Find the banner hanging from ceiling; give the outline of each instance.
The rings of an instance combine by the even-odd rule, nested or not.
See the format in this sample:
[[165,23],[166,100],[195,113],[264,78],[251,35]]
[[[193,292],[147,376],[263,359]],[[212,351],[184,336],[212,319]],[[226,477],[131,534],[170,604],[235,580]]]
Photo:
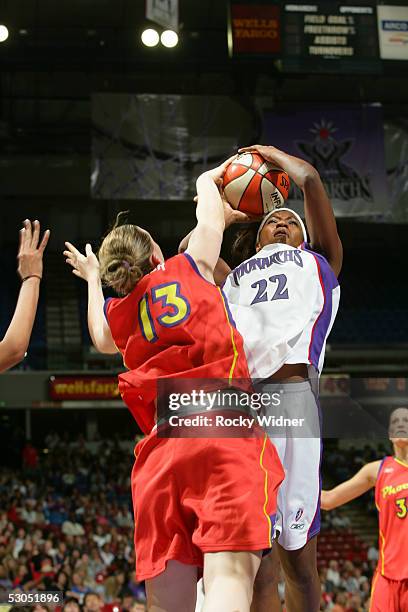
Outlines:
[[[200,96],[100,93],[92,96],[92,114],[93,128],[91,189],[92,197],[113,200],[191,201],[195,194],[195,180],[201,172],[218,164],[240,147],[258,142],[275,145],[288,152],[307,160],[317,168],[323,179],[338,216],[363,216],[376,220],[408,222],[408,128],[406,108],[402,107],[392,114],[392,121],[383,118],[383,110],[380,104],[345,106],[309,107],[271,108],[270,98],[244,98],[224,96]],[[293,189],[290,195],[292,205],[302,207],[302,193]]]
[[146,18],[162,26],[176,31],[178,30],[179,8],[179,0],[146,0]]
[[386,6],[379,5],[377,8],[380,51],[380,55],[382,59],[391,60],[408,60],[408,7],[400,6]]
[[[317,169],[324,183],[337,216],[380,216],[390,214],[390,209],[385,166],[384,137],[381,104],[344,107],[287,110],[282,113],[266,112],[264,116],[263,142],[269,143],[309,162]],[[289,204],[302,208],[303,194],[294,185],[289,196]]]

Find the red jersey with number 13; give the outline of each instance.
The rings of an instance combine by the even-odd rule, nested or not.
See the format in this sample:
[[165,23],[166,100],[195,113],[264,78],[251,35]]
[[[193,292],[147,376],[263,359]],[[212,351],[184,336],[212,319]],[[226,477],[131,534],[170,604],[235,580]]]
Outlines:
[[155,423],[156,380],[166,378],[181,378],[224,379],[231,383],[235,379],[250,379],[243,347],[243,343],[230,314],[227,302],[220,289],[205,279],[200,273],[193,259],[185,253],[169,259],[141,279],[132,292],[123,298],[109,298],[105,304],[105,313],[114,341],[124,358],[124,362],[129,371],[119,375],[119,388],[123,398],[143,431],[149,434]]
[[379,513],[379,527],[380,531],[378,571],[384,576],[389,579],[398,581],[408,579],[408,464],[388,455],[382,462],[377,478],[375,490],[375,498],[377,509]]

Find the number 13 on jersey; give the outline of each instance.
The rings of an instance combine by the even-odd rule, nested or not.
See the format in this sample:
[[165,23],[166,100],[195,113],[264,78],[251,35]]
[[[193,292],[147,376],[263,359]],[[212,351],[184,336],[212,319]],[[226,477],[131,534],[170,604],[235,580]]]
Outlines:
[[[157,326],[168,327],[173,327],[178,325],[187,319],[190,314],[190,305],[186,297],[181,294],[180,289],[180,284],[177,282],[171,282],[160,285],[157,285],[143,295],[139,303],[138,310],[139,323],[144,337],[148,342],[154,342],[158,339]],[[149,293],[152,304],[160,303],[162,312],[154,317],[152,315],[149,303]]]

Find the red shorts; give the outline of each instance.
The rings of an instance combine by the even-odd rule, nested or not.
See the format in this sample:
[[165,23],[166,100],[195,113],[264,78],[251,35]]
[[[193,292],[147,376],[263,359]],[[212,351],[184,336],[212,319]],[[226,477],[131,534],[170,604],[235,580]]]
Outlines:
[[200,438],[192,439],[158,438],[155,431],[140,442],[135,449],[136,459],[132,473],[131,482],[135,521],[136,574],[138,581],[152,578],[165,570],[167,561],[172,559],[183,563],[203,567],[203,553],[222,551],[263,550],[271,547],[277,500],[277,490],[284,477],[284,472],[275,448],[263,433],[253,438]]
[[388,579],[383,576],[377,571],[374,576],[372,586],[371,597],[370,612],[408,612],[408,579],[397,581]]

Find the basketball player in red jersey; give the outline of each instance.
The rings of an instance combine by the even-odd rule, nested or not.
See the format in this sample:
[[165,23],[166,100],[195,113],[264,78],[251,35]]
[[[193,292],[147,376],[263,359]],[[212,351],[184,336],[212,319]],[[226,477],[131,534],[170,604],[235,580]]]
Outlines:
[[355,476],[331,490],[322,490],[321,507],[326,510],[330,510],[346,503],[360,496],[371,488],[375,486],[375,500],[379,516],[379,559],[372,585],[370,612],[406,612],[408,608],[408,414],[408,408],[402,407],[393,411],[390,416],[389,435],[393,446],[394,454],[378,461],[370,462],[360,469]]
[[[298,214],[290,209],[278,208],[266,215],[259,226],[253,225],[240,231],[235,244],[235,251],[240,263],[233,272],[221,258],[217,266],[217,282],[222,284],[238,329],[243,337],[251,378],[262,381],[264,392],[274,393],[278,382],[282,390],[280,410],[286,409],[289,417],[292,407],[301,406],[310,421],[318,421],[317,383],[324,361],[326,339],[336,315],[340,291],[337,279],[342,263],[342,248],[331,204],[318,172],[306,161],[288,154],[272,146],[256,145],[239,149],[240,153],[255,152],[286,172],[303,193],[306,224],[310,239],[307,245],[306,228]],[[278,588],[279,565],[278,554],[285,576],[285,604],[288,612],[318,612],[320,603],[321,591],[316,558],[317,536],[320,530],[320,482],[321,441],[315,427],[315,434],[296,438],[271,435],[285,470],[285,478],[279,491],[276,527],[277,538],[271,554],[263,558],[255,583],[252,612],[268,612],[281,610]],[[235,221],[233,211],[225,204],[226,226]],[[298,265],[287,256],[295,251],[302,265]],[[180,245],[181,251],[188,243],[188,235]]]
[[36,219],[33,223],[26,219],[20,232],[20,244],[18,254],[18,273],[22,282],[14,315],[4,337],[0,342],[0,373],[18,364],[24,358],[30,339],[36,313],[39,296],[39,289],[43,271],[43,254],[49,238],[50,233],[47,229],[39,245],[40,233],[40,223]]
[[[249,612],[254,579],[259,566],[262,550],[270,547],[278,487],[283,478],[283,470],[274,448],[264,434],[249,438],[187,439],[158,437],[156,423],[156,379],[223,378],[231,381],[249,377],[242,341],[233,324],[221,291],[214,285],[213,272],[219,255],[224,229],[223,205],[217,186],[230,160],[224,164],[200,176],[197,182],[197,224],[186,252],[165,261],[159,246],[147,231],[134,225],[117,226],[105,238],[99,251],[99,263],[89,244],[84,256],[69,242],[64,253],[75,274],[88,282],[88,324],[94,345],[102,352],[121,352],[129,372],[119,375],[119,387],[123,398],[146,436],[136,447],[136,460],[131,479],[135,518],[136,572],[138,580],[146,580],[149,612],[193,612],[195,607],[197,568],[203,566],[205,590],[204,612]],[[110,299],[104,304],[100,278],[125,297]]]

